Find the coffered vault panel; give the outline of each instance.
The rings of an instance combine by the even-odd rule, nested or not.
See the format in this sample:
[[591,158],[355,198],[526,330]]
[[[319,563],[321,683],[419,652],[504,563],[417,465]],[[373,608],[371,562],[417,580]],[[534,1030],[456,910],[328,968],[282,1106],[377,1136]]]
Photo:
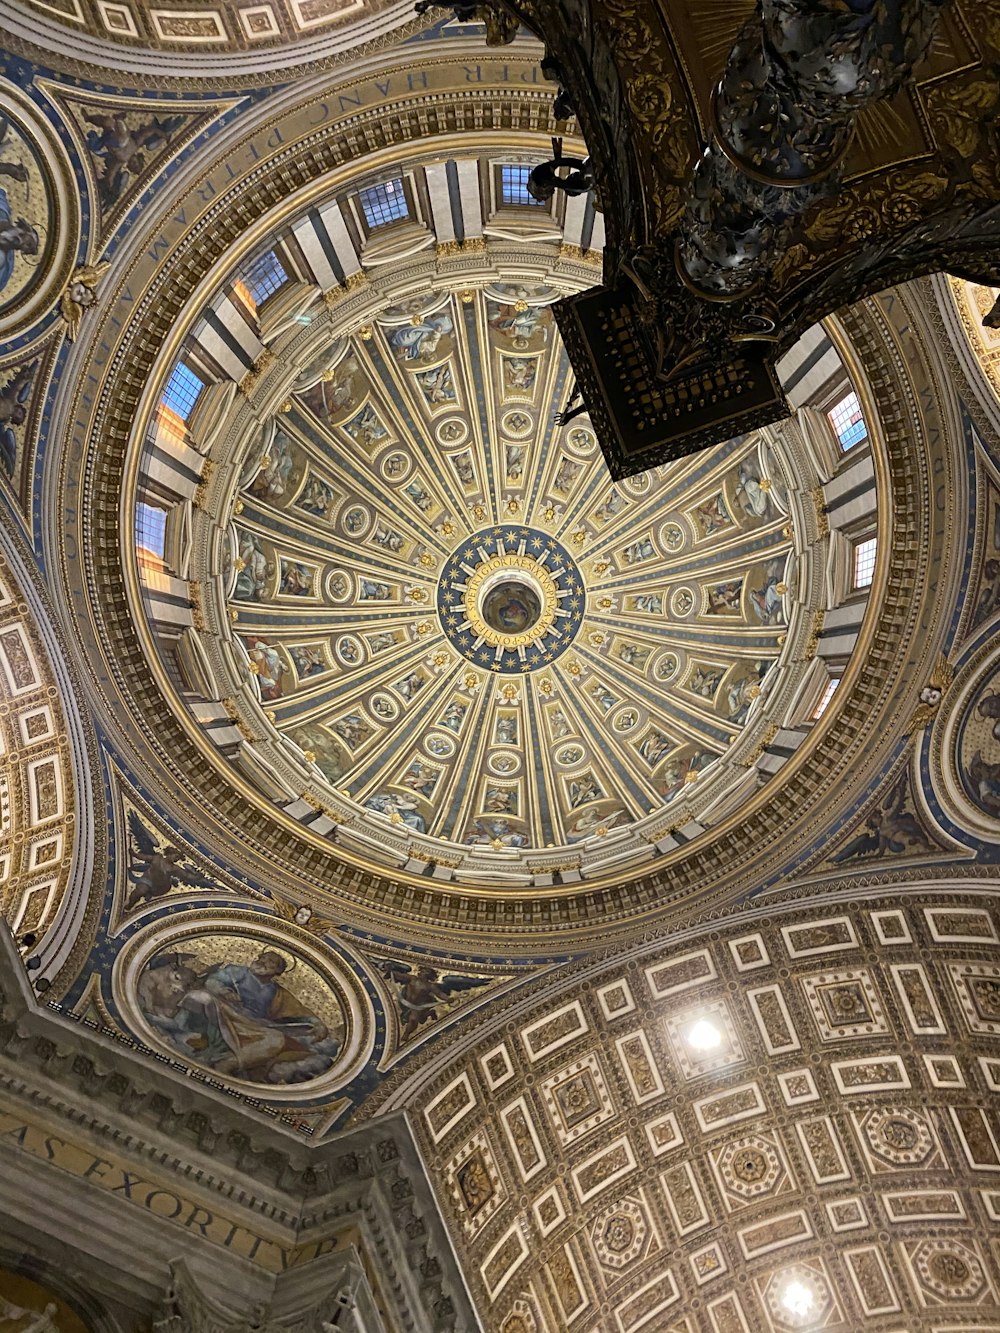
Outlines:
[[42,935],[53,926],[71,883],[76,837],[77,797],[71,741],[59,679],[11,563],[0,554],[0,795],[0,914],[15,932]]
[[926,894],[745,915],[742,921],[581,969],[528,1002],[504,1004],[490,1033],[473,1037],[417,1085],[403,1082],[388,1100],[418,1106],[416,1123],[440,1200],[487,1326],[508,1333],[562,1329],[718,1333],[728,1330],[996,1328],[1000,1148],[990,1104],[1000,1082],[995,1036],[1000,1015],[997,918],[991,898]]

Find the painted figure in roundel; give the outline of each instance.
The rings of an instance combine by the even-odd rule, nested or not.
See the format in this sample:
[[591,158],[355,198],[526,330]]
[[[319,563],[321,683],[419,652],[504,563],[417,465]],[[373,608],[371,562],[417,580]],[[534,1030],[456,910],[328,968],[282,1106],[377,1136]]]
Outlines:
[[958,742],[958,768],[967,793],[977,807],[1000,824],[1000,669],[995,669],[991,676],[975,694],[962,722]]
[[52,224],[50,195],[36,150],[10,117],[0,112],[0,316],[20,298],[45,267],[46,252],[50,247]]
[[184,1059],[222,1075],[265,1085],[283,1085],[313,1080],[331,1068],[342,1049],[346,1016],[332,991],[310,966],[286,952],[240,936],[206,936],[187,941],[181,948],[161,951],[147,963],[137,982],[138,1000],[143,1016],[159,1036]]

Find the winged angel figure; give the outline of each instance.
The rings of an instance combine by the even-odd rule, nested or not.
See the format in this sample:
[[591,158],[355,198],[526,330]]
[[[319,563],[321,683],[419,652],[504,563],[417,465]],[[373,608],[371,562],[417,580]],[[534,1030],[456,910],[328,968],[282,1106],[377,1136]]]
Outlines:
[[307,904],[295,904],[273,895],[273,904],[277,915],[287,922],[297,925],[313,934],[322,935],[328,932],[333,927],[333,923],[330,919],[316,914],[313,908]]
[[838,864],[853,858],[865,859],[890,853],[900,854],[909,846],[917,846],[924,850],[931,850],[931,846],[915,815],[904,808],[907,800],[907,782],[905,772],[892,790],[866,820],[865,831],[857,836],[833,858]]
[[31,395],[33,379],[39,363],[37,359],[30,363],[18,367],[0,390],[0,459],[8,476],[13,475],[17,454],[17,440],[15,428],[25,423],[28,411],[28,402]]
[[106,261],[80,267],[74,272],[60,298],[60,313],[67,328],[67,339],[72,342],[77,337],[84,312],[94,306],[97,300],[96,287],[110,266]]
[[415,1036],[420,1026],[438,1019],[438,1010],[454,1002],[461,993],[486,985],[489,978],[455,974],[443,975],[436,969],[423,963],[415,967],[408,963],[396,961],[387,961],[382,964],[383,975],[394,983],[401,1016],[405,1020],[402,1036],[404,1042]]
[[906,733],[911,734],[929,725],[937,715],[943,698],[950,686],[954,676],[954,668],[948,660],[942,657],[932,673],[927,684],[920,691],[918,705],[911,718]]
[[87,132],[87,144],[92,156],[98,180],[102,204],[106,209],[116,203],[147,165],[147,155],[167,145],[174,134],[184,125],[185,117],[181,115],[166,118],[154,116],[140,124],[130,125],[128,115],[119,110],[109,113],[84,112],[84,120],[94,128]]
[[215,889],[219,887],[215,881],[184,862],[187,858],[182,851],[171,845],[159,848],[154,834],[144,825],[135,811],[129,811],[128,818],[130,832],[129,847],[131,858],[128,876],[133,885],[126,902],[126,909],[131,910],[145,899],[153,900],[163,897],[177,884]]

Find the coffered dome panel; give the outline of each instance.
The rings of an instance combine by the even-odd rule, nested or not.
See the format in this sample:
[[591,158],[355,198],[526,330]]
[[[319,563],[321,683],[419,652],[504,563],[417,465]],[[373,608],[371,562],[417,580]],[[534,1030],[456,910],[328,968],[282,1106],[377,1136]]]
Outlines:
[[[194,341],[167,372],[141,466],[135,536],[147,615],[180,715],[195,723],[221,698],[231,727],[215,748],[259,797],[286,804],[302,798],[372,860],[445,867],[459,881],[517,885],[607,863],[620,877],[649,858],[652,843],[720,801],[731,809],[760,785],[752,763],[770,726],[787,716],[805,677],[802,651],[820,606],[826,549],[809,496],[820,480],[806,448],[757,433],[614,485],[585,416],[560,427],[555,416],[572,385],[550,307],[567,282],[552,271],[545,283],[429,270],[404,285],[386,276],[357,288],[350,315],[303,292],[275,291],[250,316],[285,325],[240,396],[203,384],[206,340]],[[192,507],[178,506],[168,469],[194,448],[211,462]],[[183,628],[164,605],[165,580],[182,568],[196,595],[197,617]]]

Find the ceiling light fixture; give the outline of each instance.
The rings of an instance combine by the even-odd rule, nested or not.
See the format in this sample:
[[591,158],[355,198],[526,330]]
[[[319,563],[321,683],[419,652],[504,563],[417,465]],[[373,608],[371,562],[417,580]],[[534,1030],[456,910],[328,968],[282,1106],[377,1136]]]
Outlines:
[[717,1026],[705,1018],[698,1020],[691,1026],[686,1035],[687,1042],[694,1049],[700,1051],[710,1051],[719,1047],[722,1041],[722,1034]]
[[815,1301],[815,1294],[808,1286],[798,1279],[792,1279],[786,1283],[781,1293],[781,1303],[785,1310],[800,1319],[807,1317],[814,1307]]

